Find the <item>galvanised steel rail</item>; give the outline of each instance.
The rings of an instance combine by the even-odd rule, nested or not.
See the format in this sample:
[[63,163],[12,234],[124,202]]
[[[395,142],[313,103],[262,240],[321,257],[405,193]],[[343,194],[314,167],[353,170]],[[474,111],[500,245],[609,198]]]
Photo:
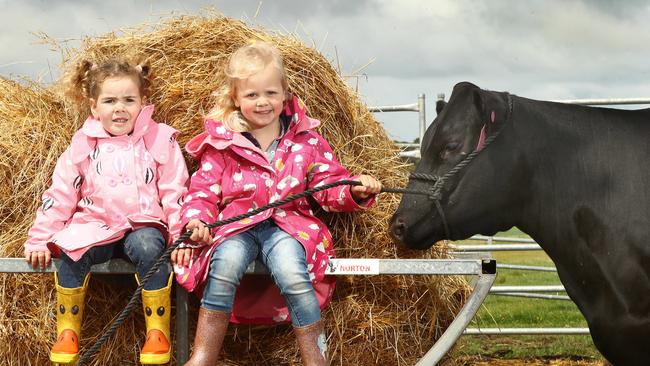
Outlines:
[[485,241],[489,244],[492,244],[494,242],[504,242],[525,243],[536,243],[532,238],[528,237],[513,237],[493,236],[477,235],[473,235],[469,240],[481,240]]
[[501,251],[520,251],[539,250],[543,249],[537,244],[491,244],[493,245],[485,244],[463,244],[459,245],[455,244],[449,244],[449,248],[458,251],[484,252]]
[[368,107],[369,112],[391,112],[412,111],[419,112],[418,105],[418,103],[411,103],[413,104],[398,105],[384,106],[380,106]]
[[589,328],[469,328],[463,333],[466,335],[579,335],[590,334]]
[[493,286],[490,291],[492,293],[500,293],[523,292],[565,292],[564,286],[560,285],[530,285],[528,286]]
[[533,298],[545,299],[554,300],[559,300],[572,301],[569,296],[563,295],[555,295],[543,294],[524,292],[498,292],[493,295],[504,296],[518,297]]
[[507,269],[528,270],[532,271],[553,272],[557,272],[557,267],[536,266],[522,265],[497,263],[497,268],[500,269]]
[[555,102],[571,104],[584,105],[635,105],[650,104],[650,98],[645,98],[613,98],[591,99],[578,99],[556,100],[552,100]]

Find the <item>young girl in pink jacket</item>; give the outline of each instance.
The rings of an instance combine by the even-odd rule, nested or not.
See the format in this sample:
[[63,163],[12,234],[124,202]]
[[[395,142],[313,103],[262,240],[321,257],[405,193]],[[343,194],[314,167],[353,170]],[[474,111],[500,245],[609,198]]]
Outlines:
[[[178,282],[190,291],[203,291],[192,357],[186,365],[212,365],[216,363],[229,321],[240,323],[263,323],[270,324],[291,321],[296,334],[303,363],[309,365],[323,365],[327,364],[326,343],[320,311],[330,301],[334,286],[333,279],[324,276],[329,257],[333,255],[331,236],[326,226],[315,216],[307,199],[303,198],[239,221],[209,230],[204,224],[238,215],[311,188],[345,179],[351,179],[349,172],[339,164],[327,142],[314,129],[320,122],[307,116],[305,108],[301,101],[287,93],[287,82],[282,59],[276,48],[264,43],[255,43],[238,49],[232,56],[225,71],[228,79],[220,100],[205,122],[205,131],[187,143],[186,150],[200,161],[200,168],[191,178],[190,186],[181,214],[181,224],[193,232],[191,239],[194,243],[184,245],[172,253],[171,258]],[[381,191],[381,183],[369,176],[363,175],[356,178],[363,186],[341,186],[316,193],[314,199],[327,211],[353,211],[366,208],[373,203],[373,196]],[[249,264],[258,258],[271,271],[271,277],[242,278]]]
[[[80,64],[71,80],[71,94],[81,101],[86,97],[90,105],[91,114],[74,136],[70,145],[57,161],[51,187],[46,191],[25,245],[25,258],[35,268],[49,266],[53,255],[62,258],[55,276],[57,296],[57,340],[50,352],[51,361],[61,363],[77,362],[80,330],[90,267],[116,256],[124,256],[135,264],[138,278],[143,278],[164,250],[170,239],[178,236],[180,229],[179,215],[188,177],[186,165],[176,139],[178,131],[152,119],[153,105],[146,105],[149,89],[148,67],[112,59],[98,66],[85,61]],[[140,362],[146,364],[166,364],[171,358],[170,315],[171,267],[167,266],[159,269],[144,286],[142,299],[146,322],[147,338],[140,355]]]

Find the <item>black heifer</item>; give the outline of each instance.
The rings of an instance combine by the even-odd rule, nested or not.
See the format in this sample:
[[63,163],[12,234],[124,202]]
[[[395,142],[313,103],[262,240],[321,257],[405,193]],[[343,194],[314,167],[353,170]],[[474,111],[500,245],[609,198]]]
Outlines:
[[[476,234],[492,235],[516,226],[537,241],[554,261],[562,283],[587,320],[595,346],[613,365],[650,365],[650,174],[650,109],[632,111],[579,106],[532,100],[497,92],[483,90],[469,83],[460,83],[455,86],[449,101],[426,132],[422,146],[422,159],[409,182],[409,188],[419,190],[430,189],[433,183],[421,178],[429,176],[443,176],[474,151],[479,150],[471,162],[446,179],[438,195],[440,209],[424,196],[405,195],[391,221],[391,231],[397,239],[412,248],[424,249],[443,239],[464,239]],[[483,141],[489,141],[500,129],[499,133],[487,147]]]

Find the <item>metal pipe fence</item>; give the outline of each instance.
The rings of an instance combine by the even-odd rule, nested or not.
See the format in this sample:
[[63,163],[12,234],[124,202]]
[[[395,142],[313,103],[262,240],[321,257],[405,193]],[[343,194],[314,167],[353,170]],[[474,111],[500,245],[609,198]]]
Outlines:
[[[461,253],[474,252],[513,251],[543,250],[532,238],[508,237],[494,237],[475,235],[468,241],[482,241],[486,244],[450,244],[451,248]],[[527,286],[493,286],[488,293],[497,296],[519,297],[532,299],[572,301],[565,293],[565,288],[561,285],[531,285]],[[482,328],[467,328],[462,334],[467,335],[580,335],[589,334],[589,328],[550,328],[546,327],[530,328]],[[557,272],[556,267],[522,265],[516,264],[505,264],[497,263],[497,269],[506,269],[551,272]]]
[[[475,235],[468,240],[473,241],[485,241],[487,244],[449,244],[450,249],[460,252],[482,252],[505,251],[520,251],[543,250],[532,238],[510,237],[492,237],[480,235]],[[533,293],[543,291],[549,291],[564,292],[564,288],[558,285],[551,290],[547,290],[550,286],[510,286],[502,290],[506,286],[497,286],[492,288],[490,292],[495,294],[512,296],[553,299],[568,299],[568,297],[559,295],[555,296],[547,295],[542,296]],[[533,271],[548,272],[557,272],[556,267],[537,266],[503,263],[497,263],[497,269],[507,269]],[[499,242],[510,242],[510,244],[494,244]]]
[[[419,94],[418,99],[416,103],[401,105],[378,106],[368,107],[369,111],[374,113],[395,112],[418,112],[419,134],[419,141],[422,141],[425,132],[427,127],[426,124],[425,94]],[[396,143],[401,148],[417,148],[417,153],[414,151],[404,151],[399,154],[403,157],[419,158],[419,143]]]

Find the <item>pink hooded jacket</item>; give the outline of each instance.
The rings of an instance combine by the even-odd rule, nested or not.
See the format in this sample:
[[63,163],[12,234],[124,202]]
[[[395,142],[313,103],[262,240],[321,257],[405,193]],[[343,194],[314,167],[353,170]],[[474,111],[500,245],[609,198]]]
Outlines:
[[[305,107],[299,99],[293,98],[285,107],[283,113],[291,117],[290,127],[279,142],[272,164],[268,162],[264,153],[243,135],[226,129],[222,123],[211,120],[205,121],[205,131],[188,142],[186,149],[193,157],[200,158],[201,166],[192,176],[188,193],[181,214],[183,228],[192,219],[199,219],[207,223],[229,218],[320,185],[351,178],[348,171],[339,164],[327,142],[312,129],[321,123],[305,115]],[[305,249],[309,272],[321,309],[329,303],[334,289],[334,278],[323,276],[330,257],[334,255],[331,235],[326,226],[314,214],[307,199],[303,198],[271,210],[267,210],[249,218],[213,229],[214,245],[202,247],[198,258],[191,263],[189,267],[175,266],[176,280],[189,291],[203,291],[210,261],[214,248],[230,236],[244,231],[260,222],[270,218],[282,229],[302,243]],[[236,293],[231,321],[238,323],[269,324],[290,321],[289,313],[284,300],[270,276],[244,276]],[[353,211],[366,208],[375,202],[370,198],[361,206],[354,201],[348,186],[340,186],[316,193],[313,198],[327,211]]]
[[149,105],[142,109],[135,123],[133,134],[113,137],[104,130],[100,121],[89,117],[75,134],[70,145],[58,160],[53,174],[51,187],[42,194],[42,202],[25,244],[25,252],[50,250],[56,257],[62,249],[72,260],[77,260],[91,247],[111,243],[121,239],[128,231],[145,226],[158,227],[172,239],[180,234],[179,215],[183,197],[187,190],[188,173],[182,153],[176,141],[177,131],[169,126],[152,120],[153,106]]

